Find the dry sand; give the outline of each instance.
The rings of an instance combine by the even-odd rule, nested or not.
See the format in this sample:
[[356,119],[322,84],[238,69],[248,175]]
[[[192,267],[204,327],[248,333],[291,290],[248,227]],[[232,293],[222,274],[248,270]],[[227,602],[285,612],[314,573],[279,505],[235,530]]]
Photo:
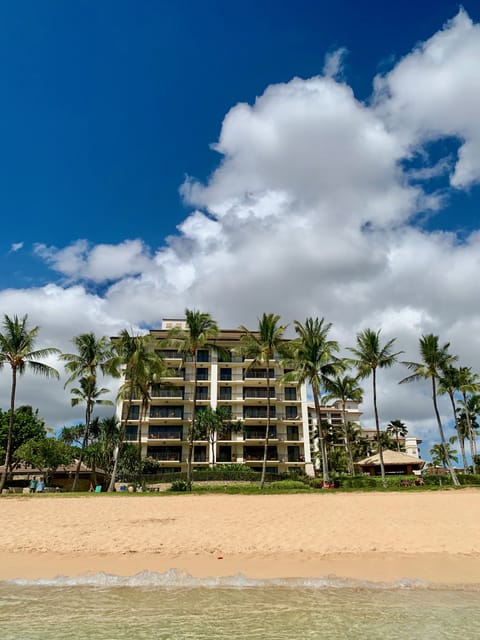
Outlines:
[[136,496],[124,495],[93,495],[86,497],[34,496],[0,498],[0,579],[69,576],[101,571],[122,575],[132,575],[142,570],[161,571],[176,567],[198,577],[243,574],[256,578],[334,576],[377,581],[390,581],[406,578],[453,584],[480,584],[480,490],[465,489],[454,491],[390,493],[335,493],[251,496],[225,495]]

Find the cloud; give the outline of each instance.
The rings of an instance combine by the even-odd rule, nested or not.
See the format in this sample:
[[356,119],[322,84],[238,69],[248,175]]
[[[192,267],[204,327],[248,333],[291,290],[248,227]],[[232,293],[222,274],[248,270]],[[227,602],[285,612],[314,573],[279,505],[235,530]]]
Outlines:
[[348,52],[346,48],[342,47],[335,50],[331,52],[326,54],[325,59],[323,70],[323,75],[330,78],[340,78],[343,72],[343,67],[344,59]]
[[34,247],[34,252],[43,259],[56,271],[66,276],[73,281],[88,280],[99,283],[119,279],[126,276],[140,273],[149,266],[150,260],[147,248],[141,240],[128,240],[116,245],[101,244],[91,247],[86,240],[77,240],[69,246],[62,249],[52,248],[38,242]]
[[[475,285],[480,278],[480,232],[476,231],[460,241],[454,233],[422,231],[411,223],[419,214],[444,208],[449,193],[433,194],[427,188],[429,179],[449,175],[451,190],[472,188],[480,173],[480,78],[475,67],[480,55],[480,30],[462,9],[452,21],[375,80],[371,101],[360,102],[345,81],[336,81],[343,54],[337,51],[327,59],[323,75],[269,86],[253,105],[237,104],[225,115],[218,142],[212,147],[220,154],[217,167],[205,184],[190,176],[181,187],[182,197],[193,210],[161,247],[149,247],[140,239],[94,246],[82,239],[60,249],[37,244],[36,253],[68,282],[34,290],[0,292],[1,307],[10,313],[30,313],[33,321],[42,325],[42,339],[67,349],[69,337],[88,330],[111,336],[125,326],[157,326],[163,316],[181,314],[186,306],[209,311],[224,327],[253,326],[263,311],[280,313],[285,323],[317,314],[333,323],[333,335],[345,347],[353,345],[356,332],[367,327],[381,329],[385,341],[393,336],[406,361],[418,358],[418,337],[431,331],[450,341],[462,364],[480,369],[480,322]],[[395,418],[407,420],[412,431],[428,438],[436,437],[429,387],[421,384],[397,385],[406,372],[400,364],[380,375],[379,403],[382,425]],[[447,156],[430,163],[425,144],[454,135],[461,143],[458,157]],[[65,396],[49,386],[48,414],[66,416]],[[365,381],[365,424],[372,425],[371,382]],[[86,292],[83,282],[106,283],[100,296]],[[441,401],[442,416],[451,420],[448,404]],[[6,384],[0,386],[5,404]],[[415,156],[415,168],[406,168]]]
[[13,243],[11,244],[10,253],[14,253],[18,251],[23,248],[24,244],[23,242],[16,242],[18,243]]
[[397,135],[413,150],[429,141],[452,136],[458,138],[461,142],[457,160],[450,181],[453,187],[466,188],[480,181],[480,131],[478,125],[478,115],[480,111],[480,88],[476,73],[477,62],[480,58],[480,25],[473,23],[463,8],[457,15],[427,41],[418,45],[413,51],[396,64],[388,74],[376,77],[374,100],[376,111],[391,131]]

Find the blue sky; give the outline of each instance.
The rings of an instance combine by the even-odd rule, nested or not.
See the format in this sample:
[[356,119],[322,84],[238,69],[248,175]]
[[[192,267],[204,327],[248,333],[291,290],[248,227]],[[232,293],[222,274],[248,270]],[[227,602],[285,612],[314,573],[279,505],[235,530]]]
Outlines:
[[[42,285],[55,275],[31,252],[34,242],[60,247],[82,237],[93,243],[117,243],[129,238],[141,238],[153,249],[161,244],[188,212],[177,191],[187,174],[205,181],[220,159],[208,146],[217,139],[224,116],[238,101],[252,103],[270,84],[289,81],[293,77],[309,78],[322,72],[325,53],[341,46],[348,49],[343,74],[359,99],[367,100],[371,94],[373,76],[387,70],[417,42],[426,39],[459,10],[455,2],[390,3],[358,0],[331,2],[314,0],[225,2],[221,1],[65,2],[44,1],[0,4],[0,59],[2,63],[2,152],[0,156],[0,204],[3,222],[0,287]],[[427,221],[431,226],[470,229],[478,206],[479,189],[452,197],[451,206]],[[463,3],[473,20],[480,16],[479,4]],[[11,244],[24,242],[22,250],[10,253]]]
[[[254,325],[263,311],[278,312],[287,324],[310,315],[325,316],[343,349],[353,344],[356,332],[366,327],[381,329],[385,338],[395,337],[407,360],[416,360],[419,335],[433,332],[450,343],[461,364],[480,372],[480,316],[478,312],[480,165],[480,7],[477,2],[426,1],[411,3],[348,0],[142,1],[0,2],[1,125],[0,202],[3,223],[0,246],[0,313],[28,314],[46,343],[69,351],[71,337],[87,330],[112,336],[125,327],[156,327],[162,317],[182,314],[185,307],[206,309],[224,326]],[[382,374],[381,420],[403,419],[430,442],[436,437],[428,388],[396,384],[406,373],[400,365]],[[35,405],[55,427],[71,420],[68,391],[40,380],[24,379],[19,400]],[[5,406],[8,387],[4,373],[0,375],[0,405]],[[366,392],[364,424],[372,424],[371,398]],[[448,422],[448,403],[441,409]]]

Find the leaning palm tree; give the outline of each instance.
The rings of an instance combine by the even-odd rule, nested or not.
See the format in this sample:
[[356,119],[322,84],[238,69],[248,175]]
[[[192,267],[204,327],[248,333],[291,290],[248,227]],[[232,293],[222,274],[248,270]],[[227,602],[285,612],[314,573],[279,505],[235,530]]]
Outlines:
[[76,490],[84,452],[89,442],[92,419],[93,412],[95,405],[109,406],[113,406],[113,401],[106,399],[102,399],[101,396],[109,393],[109,389],[105,388],[97,389],[95,377],[87,376],[79,380],[79,386],[71,389],[72,398],[71,399],[71,406],[74,407],[85,403],[85,425],[81,447],[77,462],[74,479],[72,486],[72,491]]
[[29,328],[27,314],[21,320],[15,315],[12,320],[8,315],[4,315],[3,330],[0,334],[0,368],[6,364],[10,365],[12,376],[10,399],[10,411],[4,467],[0,481],[0,492],[4,488],[8,471],[11,465],[12,453],[12,445],[14,429],[15,403],[18,376],[23,375],[27,369],[36,374],[51,378],[58,378],[59,374],[55,369],[39,361],[60,352],[55,348],[34,349],[39,327]]
[[343,431],[348,460],[349,474],[354,476],[354,463],[348,428],[346,405],[347,401],[353,401],[358,403],[362,402],[363,396],[363,390],[358,384],[358,377],[354,377],[346,375],[342,377],[338,375],[331,379],[325,378],[325,389],[328,393],[325,397],[325,401],[336,400],[340,400],[342,407]]
[[192,477],[192,466],[194,450],[195,430],[195,424],[197,408],[197,390],[198,374],[197,370],[198,352],[201,348],[209,350],[218,349],[212,342],[218,334],[219,329],[216,322],[209,313],[204,313],[197,310],[185,309],[186,325],[186,329],[172,329],[169,333],[168,344],[172,347],[178,350],[182,357],[182,364],[187,360],[191,360],[193,364],[193,397],[191,417],[188,438],[187,469],[187,484],[190,491],[191,489]]
[[324,428],[321,413],[321,392],[329,378],[334,377],[340,373],[345,367],[344,363],[334,355],[339,349],[338,342],[327,339],[332,323],[325,323],[323,319],[309,317],[302,323],[295,321],[294,326],[298,337],[291,343],[291,361],[288,365],[293,369],[283,377],[286,382],[294,381],[298,384],[308,383],[311,387],[314,401],[317,425],[318,439],[322,464],[322,474],[324,487],[330,484],[328,457]]
[[240,340],[240,349],[242,354],[247,357],[253,359],[249,367],[262,366],[266,367],[267,397],[267,410],[265,434],[264,451],[260,484],[260,489],[263,489],[265,483],[266,469],[271,419],[271,400],[270,391],[271,385],[270,366],[275,362],[277,355],[282,356],[286,355],[286,343],[283,337],[287,325],[279,325],[280,316],[272,313],[264,313],[258,323],[258,330],[253,332],[243,326],[239,327],[243,334]]
[[[129,416],[132,403],[135,398],[140,398],[142,402],[137,432],[138,438],[138,449],[137,454],[139,463],[141,456],[141,427],[150,399],[149,384],[167,373],[163,359],[155,352],[156,340],[150,335],[140,335],[130,334],[127,330],[123,330],[114,345],[117,356],[117,365],[123,375],[124,381],[119,390],[118,398],[123,400],[123,414],[121,418],[119,439],[115,447],[113,468],[108,491],[113,491],[115,484],[120,454],[123,444],[126,426]],[[136,467],[140,469],[140,463]]]
[[408,429],[404,422],[398,419],[394,419],[389,422],[386,429],[386,433],[390,436],[392,436],[395,438],[397,446],[397,451],[400,452],[400,438],[405,438],[408,432]]
[[85,419],[85,432],[78,458],[77,466],[72,486],[72,491],[76,490],[85,447],[88,442],[93,405],[99,403],[95,401],[92,405],[93,396],[88,393],[98,393],[97,384],[98,369],[105,375],[118,376],[118,366],[111,341],[105,337],[97,338],[94,333],[90,332],[73,337],[72,342],[76,348],[76,353],[64,353],[60,357],[65,363],[65,369],[70,374],[65,384],[65,388],[78,378],[80,385],[80,389],[76,388],[76,392],[72,391],[75,401],[74,403],[72,398],[72,407],[84,401],[86,406]]
[[431,334],[420,337],[419,345],[422,362],[403,362],[413,373],[400,381],[400,384],[420,380],[431,380],[432,396],[434,411],[444,452],[446,464],[448,468],[454,485],[459,486],[459,482],[449,456],[449,451],[438,407],[437,398],[437,384],[442,372],[456,360],[456,357],[448,353],[449,343],[439,346],[439,336]]
[[382,345],[380,339],[380,330],[376,332],[368,328],[356,335],[357,346],[353,348],[349,348],[349,351],[354,354],[354,358],[349,359],[350,363],[356,367],[360,378],[366,378],[372,376],[373,402],[381,473],[382,481],[385,487],[385,470],[383,456],[383,448],[381,442],[380,426],[377,403],[377,369],[390,368],[397,360],[398,355],[403,352],[392,352],[395,338],[391,339]]

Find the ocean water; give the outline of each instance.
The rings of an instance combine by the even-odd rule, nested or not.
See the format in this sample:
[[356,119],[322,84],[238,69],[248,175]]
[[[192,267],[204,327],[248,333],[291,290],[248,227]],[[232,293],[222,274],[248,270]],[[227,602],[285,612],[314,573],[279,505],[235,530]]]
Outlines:
[[432,587],[422,583],[405,581],[387,586],[331,579],[271,581],[256,581],[237,576],[229,578],[198,580],[177,571],[170,571],[163,574],[144,573],[128,578],[100,574],[77,579],[57,578],[53,580],[0,582],[0,640],[153,640],[232,640],[322,639],[329,640],[411,640],[432,638],[474,640],[480,638],[480,587]]

